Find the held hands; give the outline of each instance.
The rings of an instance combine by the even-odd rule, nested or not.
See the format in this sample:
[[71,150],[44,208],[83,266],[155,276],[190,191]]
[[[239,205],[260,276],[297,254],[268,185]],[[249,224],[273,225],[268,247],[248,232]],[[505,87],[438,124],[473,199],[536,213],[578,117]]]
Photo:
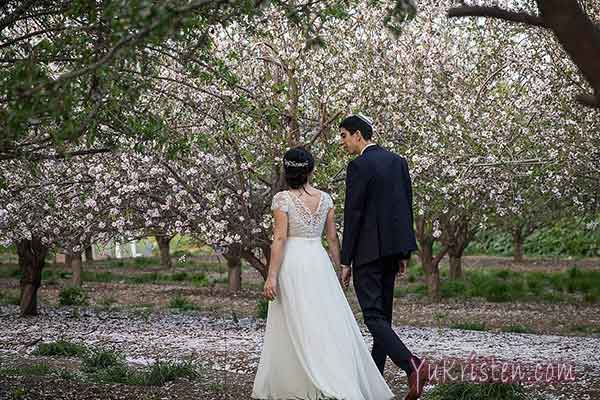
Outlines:
[[406,275],[406,270],[408,262],[408,260],[400,260],[398,261],[399,265],[398,277],[401,279],[405,277]]
[[263,296],[268,300],[274,300],[278,295],[278,283],[276,278],[269,275],[264,285],[263,292]]
[[345,265],[342,265],[341,277],[342,285],[342,286],[344,290],[348,289],[351,277],[352,272],[350,267]]

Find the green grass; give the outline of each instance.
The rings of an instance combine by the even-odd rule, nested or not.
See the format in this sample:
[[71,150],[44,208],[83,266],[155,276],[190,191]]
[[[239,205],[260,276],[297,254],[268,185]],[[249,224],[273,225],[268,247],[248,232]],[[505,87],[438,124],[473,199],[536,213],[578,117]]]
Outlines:
[[11,305],[19,305],[20,303],[20,297],[17,291],[0,291],[0,304]]
[[569,326],[569,330],[573,332],[578,333],[585,335],[600,335],[600,326],[588,324],[572,324]]
[[59,296],[59,304],[62,306],[79,306],[88,304],[88,299],[85,290],[79,287],[66,287],[60,291]]
[[263,319],[267,319],[268,313],[268,300],[264,299],[265,298],[260,298],[257,302],[256,309],[257,317]]
[[583,301],[594,303],[600,301],[600,271],[593,270],[585,271],[575,268],[560,272],[544,272],[540,271],[528,272],[517,272],[505,269],[497,270],[487,270],[465,271],[465,280],[458,281],[442,280],[440,290],[443,298],[467,298],[480,297],[492,302],[530,301],[559,302],[578,302]]
[[198,310],[199,308],[198,306],[190,301],[185,297],[179,294],[178,295],[171,299],[170,303],[169,304],[169,308],[173,309],[177,309],[183,311],[187,311]]
[[0,376],[41,376],[48,375],[53,371],[48,364],[44,362],[30,365],[17,367],[13,366],[12,367],[0,368]]
[[8,265],[0,265],[0,279],[2,279],[19,278],[21,274],[19,269],[18,266]]
[[168,382],[172,381],[179,378],[186,378],[192,380],[199,378],[199,374],[195,367],[189,362],[166,362],[156,361],[144,375],[144,384],[151,386],[161,386]]
[[492,383],[483,384],[463,383],[453,383],[451,384],[441,384],[436,386],[423,397],[423,400],[529,400],[530,398],[527,392],[522,386],[514,384]]
[[502,332],[521,333],[534,333],[534,331],[530,328],[524,325],[516,324],[512,324],[501,328]]
[[41,356],[48,356],[71,357],[81,357],[85,355],[88,351],[86,347],[79,344],[61,340],[55,342],[43,343],[37,346],[33,353],[34,355]]
[[100,349],[96,349],[84,355],[82,359],[82,369],[86,372],[93,373],[98,371],[104,369],[121,366],[125,365],[124,358],[119,354],[109,350]]
[[469,330],[476,331],[486,331],[487,329],[485,323],[476,322],[476,321],[472,322],[466,321],[460,321],[462,322],[457,322],[450,324],[450,328],[455,329]]

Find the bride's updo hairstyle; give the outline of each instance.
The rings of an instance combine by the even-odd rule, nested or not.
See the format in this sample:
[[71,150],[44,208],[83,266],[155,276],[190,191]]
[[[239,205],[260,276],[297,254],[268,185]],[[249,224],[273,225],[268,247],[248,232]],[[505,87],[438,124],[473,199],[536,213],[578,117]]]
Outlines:
[[311,153],[302,147],[298,147],[288,150],[285,154],[283,160],[285,179],[288,186],[293,189],[298,189],[304,186],[308,182],[308,178],[314,168],[314,159]]

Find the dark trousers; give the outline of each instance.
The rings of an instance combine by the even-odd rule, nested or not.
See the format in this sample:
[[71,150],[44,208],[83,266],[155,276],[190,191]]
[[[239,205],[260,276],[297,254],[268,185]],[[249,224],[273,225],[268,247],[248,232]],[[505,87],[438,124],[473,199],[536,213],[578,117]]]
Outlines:
[[387,355],[395,364],[409,375],[413,369],[410,361],[411,353],[392,329],[392,319],[394,284],[396,276],[399,270],[398,257],[394,256],[381,258],[369,263],[353,267],[353,282],[356,294],[363,313],[364,321],[373,338],[372,356],[379,371],[383,374],[386,359]]

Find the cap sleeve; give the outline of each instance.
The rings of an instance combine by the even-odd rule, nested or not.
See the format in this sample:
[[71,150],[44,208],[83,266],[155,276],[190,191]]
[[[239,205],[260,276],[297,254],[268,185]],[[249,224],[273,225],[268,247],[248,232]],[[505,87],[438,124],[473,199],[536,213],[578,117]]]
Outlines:
[[325,193],[325,197],[324,199],[325,205],[325,207],[328,211],[330,208],[334,208],[334,205],[332,197],[327,193]]
[[271,210],[273,210],[277,209],[286,213],[288,212],[288,204],[287,197],[285,193],[286,192],[277,192],[279,193],[275,194],[272,200]]

